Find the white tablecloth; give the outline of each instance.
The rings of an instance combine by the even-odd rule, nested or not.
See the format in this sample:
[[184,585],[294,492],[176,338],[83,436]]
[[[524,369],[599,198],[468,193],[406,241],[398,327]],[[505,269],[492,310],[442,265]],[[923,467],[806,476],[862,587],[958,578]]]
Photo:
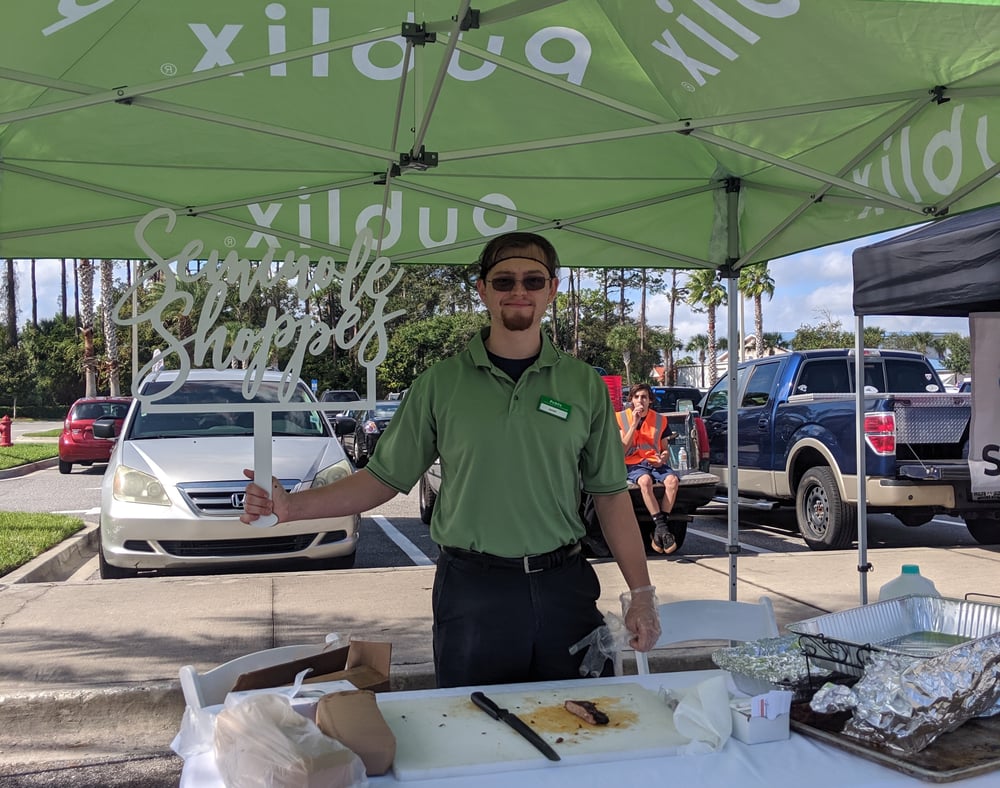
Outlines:
[[[371,787],[406,786],[413,788],[511,788],[542,788],[553,786],[616,788],[620,786],[661,785],[733,786],[737,788],[779,788],[783,786],[806,786],[810,788],[890,788],[931,784],[793,732],[788,740],[750,745],[731,739],[721,752],[705,755],[677,755],[574,765],[564,762],[547,764],[542,768],[490,774],[400,782],[391,775],[368,779]],[[713,671],[689,672],[581,680],[586,682],[639,683],[653,690],[663,686],[675,689],[693,685],[717,673]],[[209,751],[186,759],[179,788],[225,788]],[[950,784],[963,788],[994,788],[1000,784],[1000,772],[994,772]],[[399,698],[449,694],[468,694],[472,688],[392,693]],[[547,682],[529,686],[537,688],[567,686],[578,682]],[[508,686],[502,690],[520,689],[530,685]]]

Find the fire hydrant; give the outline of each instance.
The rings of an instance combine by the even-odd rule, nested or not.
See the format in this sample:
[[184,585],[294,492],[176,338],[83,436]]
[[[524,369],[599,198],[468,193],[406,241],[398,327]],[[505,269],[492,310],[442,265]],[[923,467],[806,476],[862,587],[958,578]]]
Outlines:
[[11,420],[8,415],[4,415],[0,420],[0,447],[8,447],[12,446],[11,435]]

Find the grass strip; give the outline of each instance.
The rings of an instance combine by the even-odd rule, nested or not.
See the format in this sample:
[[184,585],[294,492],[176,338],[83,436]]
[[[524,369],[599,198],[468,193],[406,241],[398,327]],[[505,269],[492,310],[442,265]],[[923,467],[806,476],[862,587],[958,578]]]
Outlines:
[[81,519],[65,515],[57,515],[44,513],[0,512],[0,576],[21,566],[83,528],[84,524]]
[[0,447],[0,470],[6,469],[47,459],[57,457],[59,452],[58,444],[50,443],[16,443],[11,447]]

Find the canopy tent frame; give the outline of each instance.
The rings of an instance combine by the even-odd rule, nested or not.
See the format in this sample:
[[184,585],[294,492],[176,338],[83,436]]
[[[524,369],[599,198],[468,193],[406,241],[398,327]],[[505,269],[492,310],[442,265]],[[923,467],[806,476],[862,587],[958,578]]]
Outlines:
[[[396,3],[337,4],[334,26],[330,4],[316,3],[311,17],[276,2],[252,19],[239,0],[221,0],[206,7],[195,0],[22,4],[0,32],[0,250],[2,257],[137,257],[134,228],[154,210],[171,210],[170,231],[155,227],[156,249],[177,247],[172,231],[243,260],[281,255],[349,255],[351,222],[360,234],[366,217],[378,222],[377,249],[399,264],[467,264],[501,220],[523,230],[560,234],[560,256],[586,268],[716,269],[727,282],[730,348],[738,348],[738,273],[748,265],[1000,201],[1000,154],[989,147],[988,122],[1000,129],[1000,55],[986,32],[1000,25],[1000,7],[975,0],[742,3],[724,12],[712,4],[582,0],[455,0],[411,0],[409,14]],[[296,203],[337,193],[336,233],[329,203],[326,236],[303,225]],[[397,194],[435,218],[434,235],[390,214]],[[942,178],[935,157],[953,138],[969,149]],[[732,598],[739,541],[737,509],[731,501],[728,522]],[[586,68],[572,76],[557,47],[586,53]],[[735,425],[737,370],[733,362],[727,373],[730,425]],[[737,487],[737,434],[729,429],[729,483]],[[889,148],[903,169],[903,189],[892,186]],[[906,180],[914,161],[924,164],[919,191]],[[704,37],[686,26],[681,14],[700,15]],[[368,53],[388,46],[388,60],[377,66]],[[354,58],[359,52],[378,75],[365,72]],[[540,51],[557,38],[553,61]]]

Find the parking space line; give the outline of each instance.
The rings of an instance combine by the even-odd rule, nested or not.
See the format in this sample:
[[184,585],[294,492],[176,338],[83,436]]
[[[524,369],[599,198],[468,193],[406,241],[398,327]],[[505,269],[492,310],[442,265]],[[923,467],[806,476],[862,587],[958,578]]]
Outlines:
[[[728,538],[723,538],[716,535],[688,527],[688,535],[695,534],[703,538],[724,544],[728,544]],[[741,550],[745,550],[749,552],[760,553],[774,553],[775,551],[759,547],[753,546],[741,541],[740,546]]]
[[411,541],[396,528],[390,522],[386,517],[379,515],[370,515],[370,519],[376,522],[386,535],[417,565],[422,565],[427,566],[435,563],[428,557]]

